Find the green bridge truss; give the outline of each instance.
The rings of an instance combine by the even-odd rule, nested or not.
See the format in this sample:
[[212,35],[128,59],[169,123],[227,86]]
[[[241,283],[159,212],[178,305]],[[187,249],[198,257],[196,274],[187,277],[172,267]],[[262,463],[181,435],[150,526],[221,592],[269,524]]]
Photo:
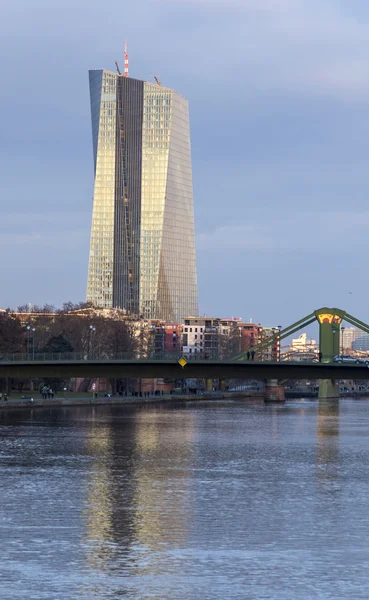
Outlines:
[[279,343],[286,338],[317,321],[319,325],[319,349],[321,362],[328,363],[332,362],[334,356],[340,354],[340,333],[342,320],[346,322],[368,334],[369,334],[369,325],[353,316],[341,309],[324,307],[315,311],[289,326],[281,330],[266,340],[233,357],[233,361],[247,360],[247,352],[254,351],[257,358],[261,356],[263,351]]

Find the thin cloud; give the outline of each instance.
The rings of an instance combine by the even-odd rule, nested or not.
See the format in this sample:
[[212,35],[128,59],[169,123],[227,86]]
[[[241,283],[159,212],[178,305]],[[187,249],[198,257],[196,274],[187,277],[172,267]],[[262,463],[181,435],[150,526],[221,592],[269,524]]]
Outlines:
[[355,213],[322,211],[323,212],[304,212],[297,214],[291,214],[284,218],[276,218],[267,222],[262,219],[253,221],[243,225],[218,227],[210,232],[199,233],[197,237],[197,250],[208,250],[232,249],[247,250],[307,250],[315,252],[341,245],[343,241],[351,246],[362,246],[364,251],[366,251],[369,226],[369,211]]
[[[227,0],[164,0],[165,4],[181,6],[190,10],[200,10],[209,15],[209,28],[206,32],[203,28],[194,31],[190,50],[193,72],[202,77],[205,67],[208,77],[214,78],[219,73],[219,67],[223,64],[222,79],[227,80],[236,76],[242,77],[252,87],[271,89],[308,89],[313,93],[332,93],[341,97],[361,97],[369,93],[369,65],[367,58],[369,51],[369,24],[364,20],[360,20],[360,14],[353,16],[330,0]],[[219,58],[205,65],[200,51],[205,40],[212,46],[217,43],[219,47]],[[209,14],[223,12],[223,32],[220,43],[218,32],[212,32],[213,20]]]

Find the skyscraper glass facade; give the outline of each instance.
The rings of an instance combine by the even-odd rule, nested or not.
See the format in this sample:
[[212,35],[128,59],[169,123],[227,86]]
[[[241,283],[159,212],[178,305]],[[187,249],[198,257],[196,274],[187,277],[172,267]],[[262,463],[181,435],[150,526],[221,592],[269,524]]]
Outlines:
[[105,71],[90,71],[90,87],[95,179],[88,276],[87,298],[95,305],[103,307],[112,307],[113,284],[114,224],[115,188],[116,121],[116,96],[117,80],[116,75]]
[[143,82],[106,71],[90,71],[90,86],[95,172],[95,181],[88,281],[87,299],[100,306],[125,308],[128,312],[150,318],[178,321],[189,315],[196,316],[198,312],[191,158],[188,103],[184,98],[172,90],[159,85]]

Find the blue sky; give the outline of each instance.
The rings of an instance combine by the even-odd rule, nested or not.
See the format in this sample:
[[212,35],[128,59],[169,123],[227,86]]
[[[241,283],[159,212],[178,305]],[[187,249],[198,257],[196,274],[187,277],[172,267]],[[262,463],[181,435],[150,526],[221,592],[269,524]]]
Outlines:
[[26,302],[56,304],[84,299],[85,295],[93,181],[93,168],[87,72],[89,68],[114,68],[115,58],[123,62],[123,40],[128,39],[131,76],[152,81],[155,73],[164,84],[181,92],[190,101],[200,312],[220,316],[239,316],[266,324],[287,325],[324,304],[343,308],[369,322],[367,260],[369,253],[369,3],[364,0],[150,0],[96,2],[92,0],[4,0],[0,15],[0,49],[2,75],[0,157],[1,161],[0,198],[0,307],[13,306]]

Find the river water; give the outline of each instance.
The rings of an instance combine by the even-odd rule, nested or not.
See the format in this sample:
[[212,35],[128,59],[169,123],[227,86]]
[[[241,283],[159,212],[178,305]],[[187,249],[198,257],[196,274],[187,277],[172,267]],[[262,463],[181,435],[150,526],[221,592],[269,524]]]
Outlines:
[[130,599],[140,600],[265,599],[281,600],[312,599],[369,599],[369,400],[345,400],[333,404],[314,401],[293,401],[281,406],[242,402],[152,406],[140,409],[112,407],[14,411],[0,411],[0,457],[1,473],[0,538],[1,559],[0,596],[1,600]]

